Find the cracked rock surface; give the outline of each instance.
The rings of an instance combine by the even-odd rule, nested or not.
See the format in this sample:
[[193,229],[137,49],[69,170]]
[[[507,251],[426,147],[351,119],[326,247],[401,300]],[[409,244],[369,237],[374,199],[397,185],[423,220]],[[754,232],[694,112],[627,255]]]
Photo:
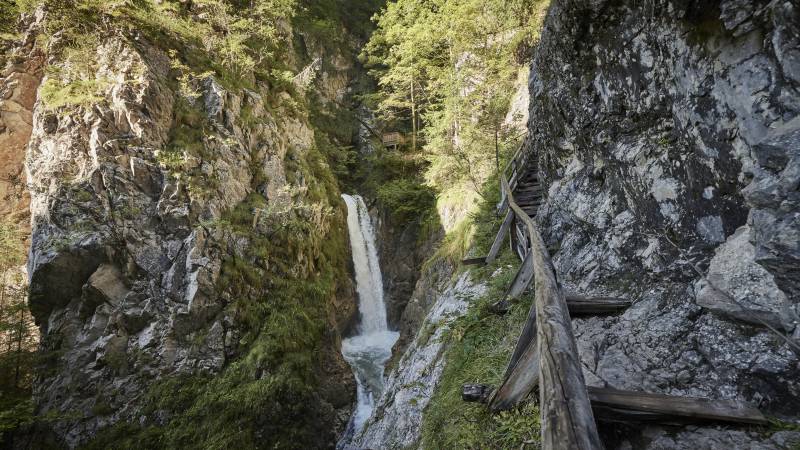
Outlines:
[[[797,420],[800,409],[800,368],[797,353],[763,323],[797,338],[800,268],[800,69],[800,7],[792,1],[658,1],[630,2],[556,0],[552,4],[532,66],[528,149],[533,151],[549,190],[537,217],[554,252],[555,269],[565,287],[584,294],[607,294],[633,299],[633,306],[620,315],[574,319],[575,332],[589,385],[689,396],[746,401],[783,420]],[[767,436],[730,429],[690,428],[669,431],[629,429],[608,445],[623,448],[788,448],[787,436]]]
[[[237,295],[219,287],[225,258],[248,258],[249,239],[213,224],[255,190],[278,210],[293,202],[302,202],[309,185],[283,164],[288,154],[302,156],[314,146],[314,131],[306,118],[269,110],[267,89],[229,91],[209,76],[196,83],[197,99],[186,99],[167,81],[174,78],[167,53],[151,45],[113,37],[95,50],[100,73],[110,80],[96,105],[51,111],[38,101],[32,115],[32,134],[27,149],[26,164],[31,201],[30,307],[42,334],[40,353],[46,358],[46,370],[39,370],[33,386],[38,413],[68,417],[50,424],[55,440],[72,447],[79,446],[105,427],[121,421],[138,423],[146,419],[138,412],[148,387],[171,376],[216,374],[243,352],[241,317],[231,305]],[[352,374],[338,351],[339,333],[355,310],[354,294],[345,292],[331,301],[329,330],[315,362],[325,383],[317,397],[319,409],[329,421],[320,425],[320,439],[332,441],[338,427],[345,425],[355,389]],[[162,158],[177,134],[188,128],[203,128],[189,140],[203,151],[184,153],[177,167],[168,166]],[[203,117],[193,120],[180,110],[179,99],[190,102]],[[310,267],[309,255],[297,254],[292,267]],[[341,85],[345,70],[328,78]],[[21,96],[12,90],[11,99]],[[264,183],[253,182],[260,175]]]

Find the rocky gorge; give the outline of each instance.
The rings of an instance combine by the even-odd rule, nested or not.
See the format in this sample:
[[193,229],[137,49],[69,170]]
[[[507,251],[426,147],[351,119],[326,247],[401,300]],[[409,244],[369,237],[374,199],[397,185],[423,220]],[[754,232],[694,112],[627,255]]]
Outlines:
[[[0,95],[0,215],[26,228],[28,306],[40,334],[32,382],[32,416],[0,434],[7,448],[335,448],[537,448],[540,419],[533,394],[514,410],[491,416],[483,406],[461,403],[458,389],[463,382],[498,382],[534,297],[529,293],[503,314],[494,313],[521,261],[505,246],[496,263],[477,268],[460,264],[465,255],[484,255],[499,225],[497,174],[470,174],[470,195],[455,196],[423,173],[437,159],[417,156],[418,148],[383,153],[369,96],[386,87],[371,80],[363,50],[372,27],[352,24],[385,13],[385,2],[306,2],[282,17],[282,2],[221,3],[199,2],[120,2],[103,6],[81,1],[71,17],[53,0],[20,15],[17,35],[6,39]],[[551,0],[536,38],[517,45],[511,64],[525,69],[499,114],[503,128],[528,130],[522,145],[546,190],[536,217],[562,288],[585,295],[623,297],[633,304],[623,313],[571,319],[587,386],[746,402],[761,409],[775,424],[761,428],[695,422],[688,425],[597,423],[606,449],[793,448],[800,446],[800,204],[800,5],[790,0],[646,0],[642,2]],[[383,330],[400,334],[386,365],[383,392],[360,431],[340,442],[356,404],[356,380],[341,351],[342,341],[358,335],[359,304],[343,193],[362,194],[373,225],[386,306]],[[253,29],[265,19],[274,48],[251,36],[242,42],[269,48],[246,66],[220,64],[236,47],[219,49],[187,31],[193,25],[232,39],[236,19]],[[400,199],[382,186],[414,188],[414,200]],[[485,159],[500,158],[498,125]],[[385,127],[417,128],[413,115]],[[86,21],[99,29],[78,40]],[[485,56],[475,53],[456,57],[460,64]],[[418,208],[400,217],[396,205]]]

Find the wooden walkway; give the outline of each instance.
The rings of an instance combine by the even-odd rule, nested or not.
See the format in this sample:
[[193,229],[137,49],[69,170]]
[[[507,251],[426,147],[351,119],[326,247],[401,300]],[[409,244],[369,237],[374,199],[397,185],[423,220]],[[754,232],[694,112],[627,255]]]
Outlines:
[[521,296],[535,280],[535,295],[527,319],[508,364],[501,385],[496,388],[482,384],[465,384],[461,396],[466,401],[484,402],[493,411],[510,409],[538,387],[541,422],[541,440],[543,449],[602,449],[594,420],[632,422],[651,421],[674,423],[689,421],[724,421],[759,424],[768,422],[758,410],[740,402],[678,397],[638,392],[586,387],[569,314],[607,314],[621,311],[630,305],[629,300],[606,297],[593,298],[564,292],[558,282],[548,250],[532,218],[544,200],[545,193],[535,165],[529,163],[530,155],[521,148],[500,176],[502,198],[497,209],[504,219],[487,256],[464,260],[463,264],[491,264],[495,259],[509,234],[512,250],[519,255],[522,263],[503,300],[495,305],[495,311],[502,314],[504,302]]

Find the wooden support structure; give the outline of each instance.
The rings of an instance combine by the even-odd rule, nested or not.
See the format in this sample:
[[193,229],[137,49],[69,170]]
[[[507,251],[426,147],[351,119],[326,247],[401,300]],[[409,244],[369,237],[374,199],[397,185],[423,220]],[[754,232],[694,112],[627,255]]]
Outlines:
[[513,214],[509,210],[504,219],[487,256],[482,257],[467,258],[461,261],[463,265],[478,265],[491,264],[497,257],[513,220]]
[[544,449],[602,449],[585,384],[565,298],[558,283],[544,242],[530,217],[514,202],[513,193],[506,180],[500,179],[510,207],[517,219],[523,222],[536,281],[535,314],[528,315],[535,318],[539,350],[540,413],[542,418],[542,445]]
[[520,297],[527,289],[532,281],[534,276],[533,257],[530,251],[523,260],[522,264],[515,277],[505,296],[506,298],[515,299]]
[[737,401],[670,396],[666,395],[604,388],[588,388],[589,395],[598,418],[605,421],[679,423],[702,421],[720,421],[765,425],[769,422],[759,410],[746,403]]
[[[535,278],[535,298],[506,370],[503,381],[498,388],[480,384],[463,385],[462,400],[486,403],[492,411],[508,410],[523,399],[539,385],[542,448],[546,450],[559,449],[602,449],[594,418],[603,421],[679,423],[689,421],[723,421],[765,425],[766,419],[758,410],[744,403],[662,395],[638,392],[586,387],[569,314],[604,314],[617,312],[631,305],[629,300],[610,297],[589,297],[563,292],[557,280],[549,252],[532,218],[543,201],[544,189],[535,173],[526,170],[528,156],[520,149],[500,176],[502,197],[497,209],[506,216],[485,262],[493,260],[508,232],[512,249],[520,255],[522,263],[504,299],[493,305],[497,313],[504,313],[509,307],[509,300],[521,296]],[[521,200],[518,204],[513,195],[518,188]]]
[[462,265],[482,265],[486,264],[486,257],[475,257],[473,258],[466,258],[461,261]]
[[606,296],[594,297],[588,297],[569,292],[565,292],[566,301],[571,315],[602,314],[613,314],[628,308],[633,303],[627,299]]
[[[510,409],[528,395],[538,385],[539,371],[539,349],[536,343],[536,309],[532,307],[525,325],[507,367],[503,382],[498,390],[494,391],[489,401],[489,408],[495,412]],[[617,312],[630,306],[631,302],[624,299],[608,297],[586,297],[574,294],[565,294],[566,300],[570,314],[603,314]]]
[[491,264],[496,258],[501,248],[513,220],[513,215],[511,211],[508,211],[503,221],[496,237],[494,241],[486,258],[486,263]]
[[[759,425],[766,425],[770,422],[758,409],[744,402],[729,400],[718,400],[689,397],[683,397],[607,388],[589,387],[588,392],[594,414],[598,421],[605,422],[640,423],[657,423],[673,425],[702,422],[726,422]],[[462,387],[462,397],[463,401],[485,403],[491,401],[491,393],[495,392],[493,386],[482,384],[469,384]]]

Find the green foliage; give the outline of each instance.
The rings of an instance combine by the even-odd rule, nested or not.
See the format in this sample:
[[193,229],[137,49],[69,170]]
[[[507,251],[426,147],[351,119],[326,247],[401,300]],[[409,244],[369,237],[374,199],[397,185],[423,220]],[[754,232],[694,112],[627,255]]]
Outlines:
[[[520,448],[524,445],[537,445],[539,433],[538,409],[532,400],[523,404],[517,409],[492,416],[484,405],[465,404],[460,396],[462,383],[487,383],[499,386],[506,365],[526,318],[533,298],[529,295],[513,303],[507,315],[500,316],[490,311],[489,306],[502,299],[520,261],[505,247],[492,265],[472,270],[472,277],[487,284],[487,293],[481,298],[472,302],[466,315],[458,319],[444,338],[446,342],[445,365],[439,385],[423,417],[422,437],[425,448]],[[478,254],[485,254],[491,245],[500,219],[495,216],[494,206],[499,193],[493,182],[489,182],[483,193],[485,200],[474,214],[448,235],[434,258],[453,257],[454,252],[460,260],[465,248],[472,247]]]
[[366,39],[372,29],[370,18],[385,4],[387,0],[299,0],[302,6],[302,11],[299,16],[298,28],[307,31],[319,30],[324,32],[317,34],[322,38],[333,38],[333,42],[341,42],[346,36],[339,29],[339,23],[345,27],[349,35],[359,39]]
[[[256,78],[270,81],[276,68],[281,66],[289,36],[279,27],[279,22],[292,19],[297,7],[295,0],[257,0],[247,1],[199,0],[194,2],[145,0],[38,0],[48,12],[43,32],[51,44],[50,53],[64,62],[50,69],[49,78],[42,89],[43,97],[48,108],[55,109],[67,106],[78,107],[101,101],[110,84],[110,80],[98,75],[97,50],[104,37],[111,33],[127,38],[134,47],[138,46],[134,33],[142,33],[154,44],[171,53],[182,91],[191,91],[191,81],[213,74],[227,88],[253,87]],[[6,14],[10,9],[2,7],[0,14]]]
[[11,222],[3,220],[0,224],[0,271],[6,271],[25,262],[25,256],[22,244],[23,240],[21,233],[17,225]]
[[388,182],[379,187],[377,198],[384,206],[394,216],[397,223],[403,224],[429,213],[435,204],[435,196],[431,188],[417,183],[409,179],[405,178]]
[[495,170],[495,150],[496,144],[504,161],[515,150],[521,131],[505,123],[518,78],[527,74],[527,61],[518,61],[518,48],[534,45],[548,0],[456,0],[400,0],[388,4],[385,10],[376,16],[377,29],[362,53],[362,59],[378,82],[379,90],[371,99],[376,105],[379,116],[391,125],[413,131],[419,129],[417,140],[423,145],[430,164],[426,171],[426,182],[441,192],[463,189],[479,192],[483,183]]
[[8,0],[0,0],[0,38],[11,38],[12,34],[15,30],[15,26],[17,22],[20,11],[16,1]]
[[485,296],[471,305],[468,313],[457,321],[447,336],[448,346],[445,357],[445,366],[439,386],[426,410],[423,423],[423,443],[431,448],[519,448],[521,443],[538,439],[538,409],[532,404],[524,404],[519,409],[493,417],[483,405],[465,404],[460,396],[461,384],[478,382],[499,385],[506,364],[515,344],[515,340],[524,323],[531,300],[530,296],[513,305],[508,315],[500,316],[489,311],[489,306],[501,299],[514,274],[513,270],[505,269],[502,274],[493,278],[489,278],[490,271],[507,266],[515,261],[507,250],[495,264],[479,272],[476,276],[488,278],[489,290]]
[[30,423],[33,416],[33,407],[31,397],[32,368],[34,361],[36,335],[26,301],[25,280],[18,268],[24,261],[24,238],[17,224],[0,220],[0,444],[5,443],[5,436],[20,426]]

